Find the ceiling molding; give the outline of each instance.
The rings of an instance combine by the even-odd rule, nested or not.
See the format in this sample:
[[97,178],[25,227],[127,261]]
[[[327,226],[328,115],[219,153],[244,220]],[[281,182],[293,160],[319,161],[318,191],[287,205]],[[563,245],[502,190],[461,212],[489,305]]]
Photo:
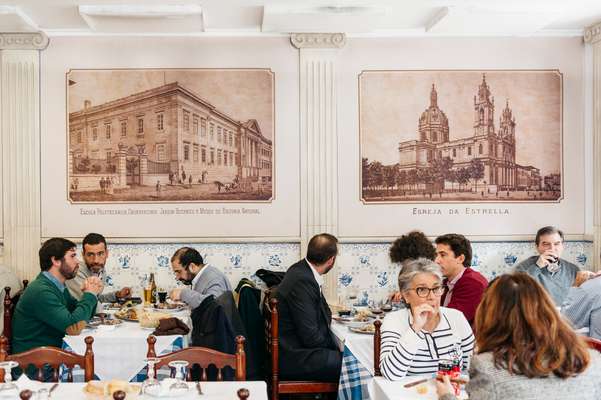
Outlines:
[[25,13],[18,7],[6,5],[0,5],[0,31],[11,32],[28,32],[26,31],[36,32],[40,31],[38,25]]
[[0,50],[43,50],[49,45],[49,38],[44,32],[34,32],[32,33],[0,33]]
[[291,42],[293,46],[299,49],[306,48],[342,48],[346,42],[346,35],[343,33],[296,33],[291,35]]
[[263,7],[263,18],[261,24],[262,32],[312,33],[369,32],[376,30],[387,15],[387,8],[375,6],[321,6],[313,7],[301,6],[269,5]]
[[592,44],[601,41],[601,22],[596,24],[585,29],[584,36],[584,40],[586,43],[590,43]]
[[198,4],[172,5],[147,4],[143,5],[130,5],[111,4],[107,5],[80,5],[78,9],[81,17],[94,32],[123,33],[198,33],[204,30],[203,10]]

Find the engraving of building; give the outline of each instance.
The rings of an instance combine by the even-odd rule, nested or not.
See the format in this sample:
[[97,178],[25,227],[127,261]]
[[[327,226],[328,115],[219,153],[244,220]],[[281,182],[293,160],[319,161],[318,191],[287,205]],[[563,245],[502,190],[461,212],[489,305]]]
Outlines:
[[[540,169],[533,166],[524,166],[516,163],[516,120],[507,100],[499,120],[499,126],[497,130],[494,123],[495,113],[495,102],[483,73],[482,81],[474,98],[473,111],[473,134],[466,138],[450,140],[449,123],[448,118],[438,105],[438,95],[434,84],[432,84],[429,107],[420,115],[418,127],[418,140],[401,141],[398,146],[400,171],[407,171],[430,167],[435,159],[450,158],[453,162],[453,169],[468,167],[473,160],[480,160],[484,167],[484,176],[481,182],[489,191],[540,190],[541,186]],[[451,183],[444,183],[445,187],[450,187]]]
[[[85,182],[98,182],[98,176],[110,176],[116,188],[125,188],[134,185],[179,184],[195,184],[219,182],[257,182],[271,185],[273,152],[272,141],[263,136],[258,122],[253,119],[242,122],[220,110],[206,100],[176,82],[167,84],[94,106],[86,99],[83,109],[69,114],[69,168],[71,175],[71,191],[98,190],[98,184]],[[77,184],[73,186],[73,177],[78,175]]]

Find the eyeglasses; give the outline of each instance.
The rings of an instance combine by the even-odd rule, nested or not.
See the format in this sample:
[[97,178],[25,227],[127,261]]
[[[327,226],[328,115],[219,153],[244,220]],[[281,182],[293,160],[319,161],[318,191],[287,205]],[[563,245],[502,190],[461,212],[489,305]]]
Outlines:
[[419,287],[411,289],[406,289],[409,291],[415,291],[418,297],[424,298],[428,297],[430,293],[433,293],[435,297],[436,296],[441,296],[444,292],[444,287],[442,286],[438,286],[433,288],[423,287]]

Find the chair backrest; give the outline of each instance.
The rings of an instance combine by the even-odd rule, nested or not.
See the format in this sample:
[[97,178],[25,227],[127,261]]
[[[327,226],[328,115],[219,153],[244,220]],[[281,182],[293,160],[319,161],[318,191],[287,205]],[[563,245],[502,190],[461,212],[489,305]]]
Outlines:
[[[148,348],[147,357],[157,357],[160,361],[155,366],[155,375],[157,369],[167,365],[172,361],[188,361],[190,368],[187,369],[186,380],[192,380],[191,367],[197,365],[202,369],[201,380],[206,382],[207,378],[207,369],[210,365],[214,365],[217,369],[217,380],[222,381],[223,379],[222,368],[229,367],[235,370],[235,378],[238,382],[246,380],[246,357],[244,347],[245,338],[240,335],[236,337],[236,353],[232,355],[203,347],[189,347],[166,354],[157,356],[155,350],[156,336],[150,335],[147,339]],[[172,369],[172,375],[175,373]]]
[[601,352],[601,340],[596,339],[589,337],[585,337],[585,342],[586,340],[587,344],[589,347],[598,351]]
[[267,360],[270,366],[269,371],[271,371],[268,381],[270,384],[272,399],[278,399],[279,369],[279,326],[278,305],[278,301],[275,297],[270,299],[270,292],[266,292],[265,298],[263,304],[263,312],[265,324],[265,336],[267,352],[268,355]]
[[6,351],[10,354],[11,350],[12,332],[12,318],[16,304],[29,282],[28,280],[23,280],[23,289],[11,297],[11,288],[8,286],[4,288],[5,292],[5,296],[3,300],[4,309],[3,312],[3,330],[2,335],[7,338],[8,342]]
[[373,342],[374,350],[374,376],[381,376],[380,365],[381,340],[381,326],[382,322],[378,319],[374,323],[375,328],[374,337],[374,344]]
[[278,301],[276,298],[271,298],[267,292],[263,304],[263,313],[265,324],[265,333],[267,352],[271,368],[271,372],[267,379],[270,400],[278,400],[281,392],[282,394],[311,393],[336,393],[338,390],[338,381],[334,382],[306,381],[281,381],[279,375],[279,324]]
[[[72,383],[72,368],[77,365],[84,369],[84,378],[86,382],[92,380],[94,376],[94,356],[92,346],[94,339],[90,336],[85,337],[86,349],[85,354],[81,355],[54,347],[48,346],[44,346],[36,348],[17,354],[7,354],[6,349],[8,341],[3,335],[0,339],[0,361],[16,361],[23,370],[32,365],[37,369],[37,374],[36,379],[40,381],[44,381],[44,367],[47,363],[52,369],[52,380],[56,383],[59,379],[59,369],[62,363],[68,368],[67,380]],[[0,377],[0,381],[4,382],[3,371]]]
[[7,340],[7,347],[6,351],[10,354],[10,345],[12,338],[12,320],[13,310],[14,306],[10,294],[11,290],[10,286],[4,287],[5,295],[3,302],[4,307],[3,314],[3,330],[2,334]]

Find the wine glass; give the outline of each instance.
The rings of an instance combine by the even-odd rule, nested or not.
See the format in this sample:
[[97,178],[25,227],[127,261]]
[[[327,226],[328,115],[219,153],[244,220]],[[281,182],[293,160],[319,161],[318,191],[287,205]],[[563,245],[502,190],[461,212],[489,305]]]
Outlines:
[[184,380],[186,367],[190,364],[186,361],[178,360],[169,362],[169,366],[175,369],[176,372],[175,377],[175,382],[170,387],[170,391],[174,392],[185,391],[189,390],[188,384]]
[[357,297],[358,291],[356,288],[349,287],[347,291],[347,308],[352,311],[357,301]]
[[0,366],[4,371],[4,377],[5,383],[0,385],[0,396],[4,397],[11,395],[17,396],[19,392],[18,386],[12,381],[12,375],[11,370],[15,367],[19,365],[17,361],[6,361],[0,362]]
[[144,360],[148,364],[147,373],[147,379],[143,383],[142,388],[142,392],[146,394],[155,394],[159,392],[161,388],[160,383],[156,378],[155,371],[155,364],[161,361],[157,358],[148,358]]

